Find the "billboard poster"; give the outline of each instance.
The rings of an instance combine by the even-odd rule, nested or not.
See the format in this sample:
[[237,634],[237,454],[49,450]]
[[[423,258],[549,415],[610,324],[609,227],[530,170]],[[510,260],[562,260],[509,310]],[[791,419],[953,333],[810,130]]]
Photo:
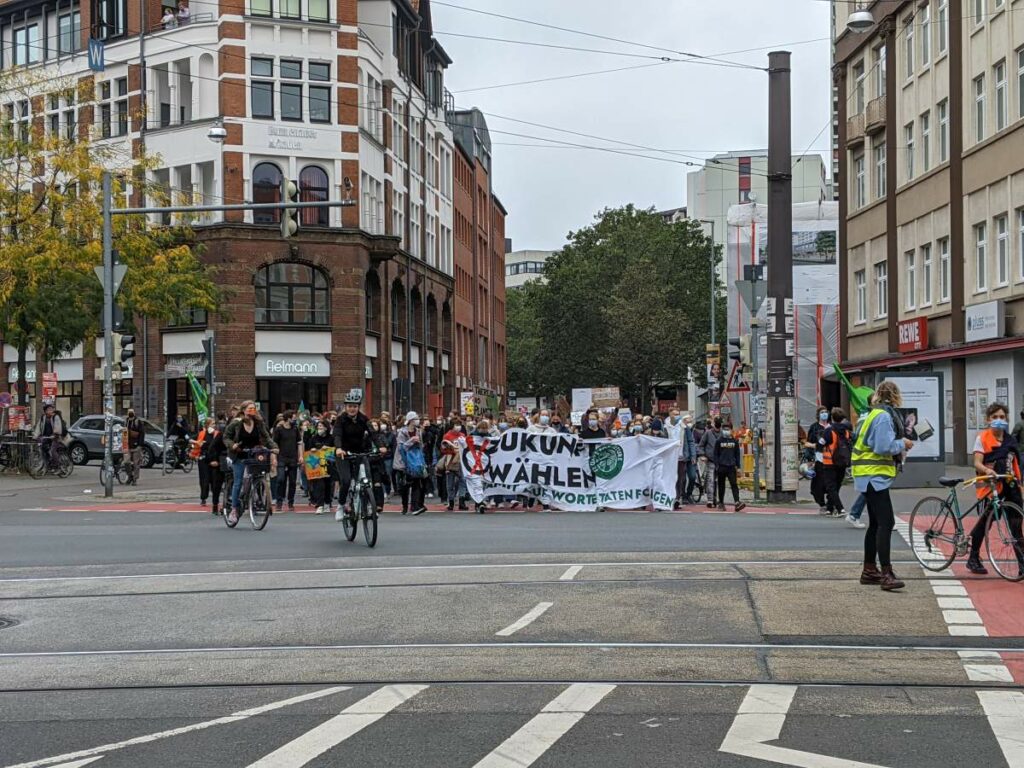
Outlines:
[[50,404],[55,403],[58,390],[58,376],[56,372],[44,372],[42,375],[42,400],[44,404]]
[[893,382],[899,387],[902,397],[902,406],[896,409],[904,424],[904,437],[914,442],[914,446],[907,454],[907,462],[923,461],[934,462],[945,461],[944,440],[944,391],[942,375],[938,373],[904,373],[885,376],[884,380]]

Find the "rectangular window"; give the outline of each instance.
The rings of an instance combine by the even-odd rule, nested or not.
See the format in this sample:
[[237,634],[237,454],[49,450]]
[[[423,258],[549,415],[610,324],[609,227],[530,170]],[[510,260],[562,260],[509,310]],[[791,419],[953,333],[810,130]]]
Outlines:
[[309,62],[308,67],[308,78],[312,81],[322,81],[326,82],[330,81],[330,64],[315,62]]
[[949,0],[939,0],[937,15],[938,50],[940,54],[945,53],[948,46],[948,4]]
[[859,114],[863,112],[865,107],[865,66],[863,61],[859,61],[853,66],[854,84],[854,114]]
[[915,56],[914,25],[914,17],[912,15],[905,17],[903,30],[905,41],[905,77],[910,78],[914,75],[916,61]]
[[905,306],[908,310],[916,308],[917,291],[916,276],[916,252],[910,251],[905,254],[906,288]]
[[110,102],[111,94],[111,83],[108,81],[100,84],[99,108],[100,112],[100,120],[101,134],[102,138],[110,138],[112,134],[111,127],[111,106]]
[[391,234],[399,237],[401,241],[401,246],[404,247],[406,238],[405,231],[405,197],[403,193],[399,192],[393,192],[393,211],[392,230]]
[[921,67],[925,67],[930,64],[931,59],[930,50],[931,29],[930,16],[930,7],[927,3],[919,8],[921,34],[920,37]]
[[921,246],[920,252],[922,273],[921,271],[921,300],[920,305],[923,307],[932,305],[932,253],[931,244]]
[[81,46],[81,19],[79,10],[61,15],[58,22],[58,52],[61,54],[69,54],[80,50]]
[[254,16],[272,16],[272,0],[250,0],[250,14]]
[[855,176],[855,202],[857,209],[866,206],[866,188],[867,184],[866,179],[866,163],[864,155],[862,154],[854,158]]
[[949,238],[943,238],[938,241],[939,257],[939,302],[944,303],[950,301],[950,259]]
[[117,136],[125,136],[129,131],[129,109],[127,96],[128,90],[128,81],[127,77],[121,77],[116,82],[116,90],[117,100],[114,104],[115,122]]
[[985,0],[973,0],[974,18],[974,24],[978,25],[982,24],[985,18],[986,3]]
[[973,80],[973,88],[975,99],[974,122],[975,134],[975,138],[977,142],[983,141],[985,137],[985,113],[986,109],[985,96],[985,79],[983,74]]
[[282,59],[279,63],[279,73],[281,78],[292,79],[302,79],[302,61]]
[[330,21],[328,0],[308,0],[308,16],[310,21]]
[[982,223],[974,226],[976,257],[976,291],[983,291],[987,289],[987,261],[986,224]]
[[421,213],[422,207],[414,202],[411,206],[410,217],[410,236],[409,251],[412,256],[419,258],[421,254],[420,240],[421,236]]
[[1004,286],[1008,284],[1009,280],[1009,245],[1008,218],[1005,214],[995,218],[995,229],[997,237],[997,246],[996,255],[997,259],[996,270],[997,286]]
[[300,0],[279,0],[279,10],[281,18],[286,18],[297,19],[301,17],[301,4]]
[[273,59],[265,58],[254,58],[251,59],[251,75],[254,77],[273,77]]
[[930,168],[930,112],[925,112],[919,119],[921,140],[922,160],[922,172],[927,173]]
[[873,56],[873,67],[875,83],[874,92],[877,98],[883,97],[886,93],[887,82],[886,73],[886,46],[882,45],[874,49]]
[[1024,282],[1024,208],[1017,209],[1018,233],[1018,272],[1017,279]]
[[274,87],[272,82],[260,81],[253,80],[251,83],[251,107],[252,117],[257,118],[274,118],[273,97]]
[[948,108],[948,100],[944,99],[938,104],[939,136],[939,163],[945,163],[949,158],[949,131]]
[[888,287],[887,262],[880,262],[874,266],[874,275],[876,290],[876,318],[880,319],[888,316]]
[[915,147],[914,136],[914,125],[911,123],[906,125],[904,129],[905,135],[906,174],[908,182],[914,178]]
[[1024,117],[1024,48],[1017,49],[1018,77],[1018,117]]
[[1008,122],[1007,86],[1006,75],[1006,65],[1005,60],[996,64],[994,68],[995,91],[996,107],[996,131],[1001,130],[1007,126]]
[[302,120],[303,115],[302,106],[302,84],[280,83],[280,97],[281,119],[286,120]]
[[886,146],[884,138],[874,146],[875,178],[875,196],[877,199],[884,198],[886,193],[887,162],[886,153]]
[[31,24],[14,31],[13,58],[15,66],[37,63],[40,59],[39,24]]
[[330,102],[331,88],[322,86],[310,86],[308,90],[309,94],[309,120],[312,122],[327,123],[331,123],[330,110]]

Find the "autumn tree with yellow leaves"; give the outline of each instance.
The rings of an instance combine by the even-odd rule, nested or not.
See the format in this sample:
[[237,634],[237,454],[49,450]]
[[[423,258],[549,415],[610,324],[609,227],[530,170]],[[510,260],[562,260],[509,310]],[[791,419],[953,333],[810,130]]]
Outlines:
[[[18,349],[18,391],[21,403],[27,403],[26,360],[28,348],[52,361],[101,330],[102,290],[93,269],[102,263],[102,174],[109,170],[114,178],[115,207],[124,207],[130,192],[141,192],[145,169],[156,166],[155,158],[132,156],[130,139],[97,140],[90,121],[49,126],[44,119],[46,100],[53,98],[78,103],[79,114],[93,108],[94,95],[91,84],[81,86],[26,72],[8,71],[0,74],[0,91],[13,103],[0,114],[0,339]],[[203,265],[193,232],[185,227],[154,226],[142,216],[114,217],[114,249],[128,270],[117,299],[130,329],[133,317],[142,316],[168,323],[190,308],[214,310],[221,300],[209,266]]]

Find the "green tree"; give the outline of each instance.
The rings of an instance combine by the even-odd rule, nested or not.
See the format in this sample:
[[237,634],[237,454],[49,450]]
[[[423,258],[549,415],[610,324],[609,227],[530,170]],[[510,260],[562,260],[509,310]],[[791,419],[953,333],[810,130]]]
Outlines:
[[[36,73],[9,70],[0,75],[0,90],[15,101],[14,121],[8,113],[0,124],[0,337],[18,349],[18,388],[21,403],[27,403],[26,358],[30,346],[47,361],[59,357],[99,329],[103,293],[92,269],[102,263],[101,181],[104,170],[115,174],[115,201],[122,205],[126,199],[124,179],[135,179],[135,191],[142,191],[143,170],[156,164],[154,158],[132,157],[129,143],[98,141],[75,125],[52,133],[43,120],[45,100],[71,97],[89,109],[95,97],[91,87],[59,84]],[[127,318],[138,312],[160,320],[170,320],[184,307],[216,308],[219,293],[209,270],[201,262],[189,230],[153,227],[139,217],[115,219],[114,246],[129,269],[119,299]]]
[[[712,244],[695,221],[668,223],[652,210],[640,210],[631,205],[601,212],[590,227],[569,234],[569,242],[545,264],[544,281],[529,300],[536,308],[532,324],[509,328],[510,372],[522,362],[514,357],[528,352],[533,378],[550,394],[566,394],[574,387],[617,385],[640,407],[646,408],[654,385],[665,382],[685,383],[690,367],[704,380],[704,345],[709,341]],[[725,301],[718,300],[718,328],[725,328]],[[529,340],[513,339],[520,332],[529,333]],[[720,284],[713,288],[721,298]]]
[[527,393],[540,393],[544,388],[542,343],[543,339],[539,311],[539,300],[544,290],[543,283],[534,281],[516,289],[508,290],[506,298],[506,330],[508,354],[508,389]]

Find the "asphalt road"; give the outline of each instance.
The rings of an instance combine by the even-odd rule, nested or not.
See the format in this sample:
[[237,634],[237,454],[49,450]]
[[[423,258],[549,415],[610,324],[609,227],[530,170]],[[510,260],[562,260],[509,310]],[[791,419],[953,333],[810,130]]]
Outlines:
[[1024,766],[1019,734],[1023,728],[1021,586],[953,573],[927,578],[897,533],[893,552],[908,588],[891,595],[858,584],[862,534],[835,520],[777,510],[769,514],[516,513],[483,516],[435,513],[416,518],[386,514],[376,549],[345,541],[330,517],[278,514],[261,534],[197,512],[99,511],[59,488],[7,505],[0,495],[0,766],[385,766],[808,766],[812,768]]

